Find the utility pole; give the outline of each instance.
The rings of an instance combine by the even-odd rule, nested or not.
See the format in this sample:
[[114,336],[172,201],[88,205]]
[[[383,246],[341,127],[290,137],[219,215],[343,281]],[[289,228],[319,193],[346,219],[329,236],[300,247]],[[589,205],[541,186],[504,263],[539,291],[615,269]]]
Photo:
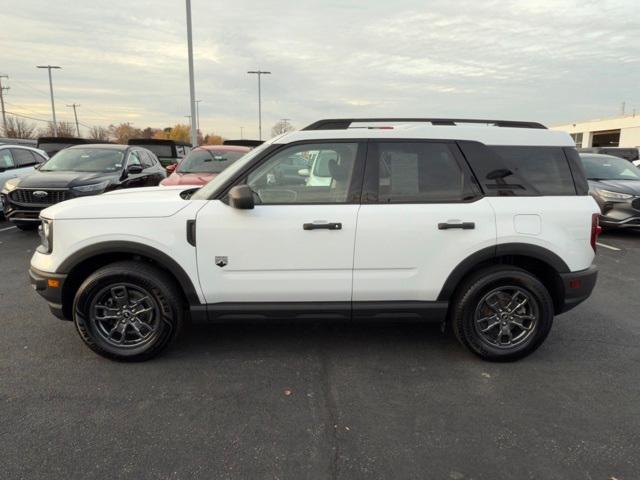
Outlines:
[[[191,0],[186,0],[186,10],[187,30],[188,52],[189,73],[190,91],[190,106],[191,118],[196,120],[195,82],[194,81],[194,66],[193,55],[192,34],[191,11]],[[191,142],[193,147],[198,146],[197,139],[197,133],[195,123],[192,119],[191,123]]]
[[242,125],[240,128],[240,139],[243,139],[243,132],[244,128]]
[[75,121],[77,132],[78,137],[80,137],[79,123],[78,120],[76,108],[80,106],[80,104],[76,104],[74,103],[71,105],[67,105],[65,106],[73,108]]
[[2,112],[3,128],[3,135],[6,135],[6,116],[4,102],[4,97],[3,95],[5,90],[9,90],[10,87],[8,87],[2,86],[2,78],[10,78],[6,75],[0,75],[0,107]]
[[51,101],[53,122],[53,128],[54,136],[57,137],[58,133],[56,116],[55,111],[55,107],[53,90],[52,81],[52,76],[51,69],[61,69],[61,66],[45,65],[41,65],[36,67],[40,69],[48,69],[48,73],[50,90]]
[[262,127],[261,104],[261,76],[271,74],[271,71],[265,71],[258,70],[254,71],[248,71],[247,74],[253,74],[257,75],[258,81],[258,106],[259,128],[259,140],[262,140]]
[[286,133],[287,133],[289,124],[287,123],[292,119],[284,118],[280,121],[283,122],[283,128]]
[[195,101],[196,105],[196,123],[195,128],[196,126],[196,131],[197,133],[200,129],[200,125],[199,108],[199,103],[203,100],[197,100]]

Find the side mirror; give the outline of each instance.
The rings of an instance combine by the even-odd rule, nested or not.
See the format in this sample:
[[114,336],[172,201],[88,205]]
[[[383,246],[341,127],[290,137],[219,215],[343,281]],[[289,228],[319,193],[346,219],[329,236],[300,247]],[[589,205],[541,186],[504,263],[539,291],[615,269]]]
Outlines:
[[308,168],[305,168],[298,170],[298,175],[305,177],[309,177],[310,173],[310,172]]
[[170,173],[174,173],[178,165],[177,163],[175,163],[168,165],[166,168],[167,173],[172,174]]
[[139,174],[143,172],[143,168],[141,165],[133,164],[134,165],[129,165],[127,168],[127,173],[130,174]]
[[230,189],[228,196],[230,206],[234,208],[241,209],[253,209],[255,205],[253,194],[253,192],[248,185],[237,185]]
[[44,161],[43,163],[38,163],[34,165],[34,169],[38,170],[44,165]]

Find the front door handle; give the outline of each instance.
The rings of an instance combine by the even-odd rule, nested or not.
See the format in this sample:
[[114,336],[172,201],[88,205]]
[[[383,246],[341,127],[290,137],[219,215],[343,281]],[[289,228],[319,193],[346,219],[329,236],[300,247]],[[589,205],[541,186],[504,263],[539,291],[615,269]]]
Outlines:
[[468,229],[475,229],[475,223],[473,222],[454,222],[452,223],[446,222],[442,223],[438,223],[438,230],[454,229],[454,228],[467,230]]
[[331,230],[342,230],[342,223],[336,222],[320,222],[317,221],[309,223],[303,223],[303,229],[306,230],[324,229]]

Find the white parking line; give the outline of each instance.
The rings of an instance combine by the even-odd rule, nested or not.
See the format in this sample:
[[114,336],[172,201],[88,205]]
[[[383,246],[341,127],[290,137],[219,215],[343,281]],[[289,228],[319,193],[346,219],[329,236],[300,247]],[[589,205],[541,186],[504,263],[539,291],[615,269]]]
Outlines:
[[9,230],[17,228],[18,227],[13,226],[12,227],[8,227],[3,229],[0,229],[0,232]]
[[619,248],[608,245],[598,242],[596,242],[597,245],[601,247],[602,247],[615,251],[621,251],[621,249]]

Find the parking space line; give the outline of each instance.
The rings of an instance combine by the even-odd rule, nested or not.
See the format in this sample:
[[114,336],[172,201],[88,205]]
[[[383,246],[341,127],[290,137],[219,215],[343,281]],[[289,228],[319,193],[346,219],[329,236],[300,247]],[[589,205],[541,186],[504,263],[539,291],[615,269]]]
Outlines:
[[615,251],[621,251],[621,249],[619,248],[608,245],[598,242],[596,242],[597,245],[601,247],[609,249]]
[[9,230],[17,228],[18,227],[12,226],[11,227],[7,227],[7,228],[0,229],[0,232]]

